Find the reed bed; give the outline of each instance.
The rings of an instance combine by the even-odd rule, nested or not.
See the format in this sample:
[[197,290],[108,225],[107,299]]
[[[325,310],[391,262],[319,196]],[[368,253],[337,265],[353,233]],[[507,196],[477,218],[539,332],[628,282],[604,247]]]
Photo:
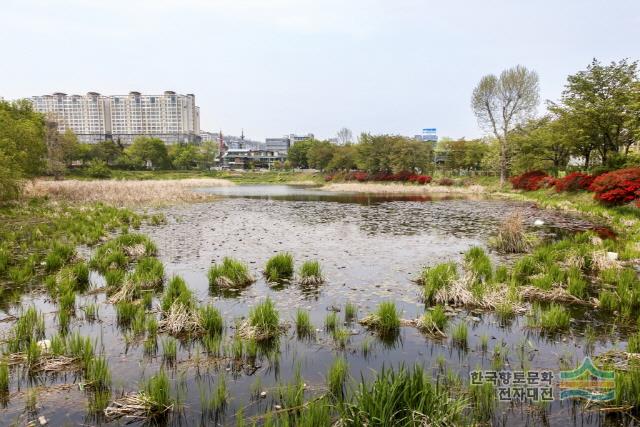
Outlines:
[[229,181],[221,179],[203,179],[157,180],[95,180],[91,181],[71,180],[56,181],[44,180],[36,180],[28,184],[25,189],[25,195],[31,197],[47,197],[54,200],[73,202],[103,202],[118,206],[127,206],[145,204],[159,205],[168,203],[185,202],[195,202],[211,200],[213,196],[202,193],[194,192],[192,188],[203,187],[215,187],[236,185]]

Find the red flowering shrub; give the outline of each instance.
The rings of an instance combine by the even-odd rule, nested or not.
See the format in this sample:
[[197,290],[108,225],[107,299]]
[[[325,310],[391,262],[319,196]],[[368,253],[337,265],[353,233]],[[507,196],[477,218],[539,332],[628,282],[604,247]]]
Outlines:
[[334,175],[326,175],[324,178],[325,182],[327,182],[332,181],[334,177],[332,176]]
[[524,173],[510,178],[510,181],[514,189],[520,189],[528,191],[534,191],[543,188],[547,188],[553,186],[555,182],[555,179],[544,172],[538,170]]
[[442,178],[437,181],[437,182],[439,185],[446,186],[450,186],[454,185],[454,180],[453,180],[449,178]]
[[588,190],[595,177],[591,175],[580,172],[574,172],[569,174],[562,178],[556,180],[555,188],[557,192],[567,191],[572,192],[584,190]]
[[432,179],[432,177],[427,175],[419,175],[418,177],[417,175],[417,180],[418,184],[424,185],[430,183]]
[[633,201],[640,207],[640,168],[627,168],[603,174],[594,179],[589,189],[596,193],[594,198],[606,204],[616,205],[629,203]]

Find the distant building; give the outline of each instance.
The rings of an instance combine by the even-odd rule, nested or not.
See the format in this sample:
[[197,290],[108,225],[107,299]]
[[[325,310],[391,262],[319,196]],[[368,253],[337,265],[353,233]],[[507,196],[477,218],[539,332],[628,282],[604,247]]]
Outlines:
[[107,96],[94,92],[89,92],[85,95],[69,95],[59,92],[51,95],[35,96],[31,98],[35,110],[47,115],[57,122],[59,131],[63,132],[68,128],[72,129],[81,142],[94,143],[109,139],[119,141],[124,144],[130,144],[136,137],[143,136],[160,138],[167,143],[200,142],[200,113],[193,94],[181,95],[171,91],[166,91],[160,95],[146,95],[133,91],[126,95],[115,95]]
[[299,142],[314,139],[314,134],[310,133],[306,135],[298,135],[292,134],[286,135],[280,138],[266,138],[265,141],[266,150],[276,151],[281,152],[288,152],[288,149],[296,143]]
[[297,136],[299,135],[291,134],[289,135],[290,145],[291,146],[295,145],[296,141],[297,142],[315,139],[314,138],[314,134],[312,133],[308,133],[307,135]]
[[274,163],[278,162],[283,163],[286,159],[286,153],[279,152],[268,150],[230,148],[223,154],[220,166],[225,169],[269,169],[273,167]]
[[290,146],[290,140],[287,136],[280,138],[265,138],[265,147],[267,151],[283,152],[287,153]]

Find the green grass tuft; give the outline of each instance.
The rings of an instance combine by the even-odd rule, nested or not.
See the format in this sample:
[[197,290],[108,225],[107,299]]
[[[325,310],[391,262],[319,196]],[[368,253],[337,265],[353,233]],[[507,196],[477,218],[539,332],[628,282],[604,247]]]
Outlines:
[[454,281],[458,278],[457,269],[455,263],[450,262],[437,265],[433,267],[427,268],[422,272],[421,281],[424,287],[424,298],[427,303],[433,304],[436,293],[441,289],[446,288]]
[[290,279],[293,276],[294,268],[293,256],[289,253],[285,252],[286,253],[280,253],[272,257],[268,260],[264,270],[264,273],[268,281],[273,282],[279,282]]
[[223,288],[239,288],[248,286],[254,282],[255,280],[249,272],[248,266],[242,262],[225,256],[221,264],[213,264],[210,268],[208,272],[209,285],[212,287]]

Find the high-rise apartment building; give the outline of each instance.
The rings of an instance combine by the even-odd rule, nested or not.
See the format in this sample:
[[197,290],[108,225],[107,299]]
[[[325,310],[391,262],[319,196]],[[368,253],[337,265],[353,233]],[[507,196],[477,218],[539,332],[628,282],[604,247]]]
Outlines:
[[48,115],[58,123],[59,132],[63,132],[68,128],[73,129],[80,141],[92,143],[110,139],[129,145],[138,136],[158,137],[167,143],[190,142],[200,141],[200,114],[193,94],[181,95],[171,91],[166,91],[161,95],[145,95],[138,92],[131,92],[127,95],[119,95],[105,96],[95,92],[90,92],[83,96],[58,93],[50,95],[36,96],[31,98],[35,110]]

